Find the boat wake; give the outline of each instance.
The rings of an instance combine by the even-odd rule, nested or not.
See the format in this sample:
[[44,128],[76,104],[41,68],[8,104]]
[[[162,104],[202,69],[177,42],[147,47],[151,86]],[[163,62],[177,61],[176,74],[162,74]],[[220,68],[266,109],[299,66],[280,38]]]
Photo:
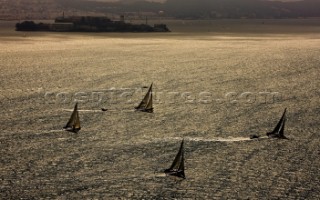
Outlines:
[[[77,110],[80,112],[102,112],[102,110]],[[66,111],[73,112],[73,109],[63,109],[61,110]]]
[[59,132],[63,132],[66,130],[62,129],[55,129],[57,130],[52,130],[44,131],[42,132],[49,133],[54,133]]
[[[196,137],[168,137],[164,139],[156,139],[159,140],[164,140],[169,141],[176,140],[180,140],[184,139],[186,141],[206,142],[236,142],[247,141],[251,141],[255,139],[250,139],[249,136],[247,137],[229,137],[225,138],[219,137],[210,138]],[[258,139],[263,138],[268,138],[266,137],[261,137]]]
[[[77,110],[80,112],[95,113],[101,112],[102,113],[107,112],[105,113],[112,112],[136,112],[136,110],[128,109],[111,109],[101,110],[103,109],[98,110],[94,110],[86,109],[87,110],[81,109],[83,110]],[[62,111],[74,112],[73,111],[73,109],[62,109]]]

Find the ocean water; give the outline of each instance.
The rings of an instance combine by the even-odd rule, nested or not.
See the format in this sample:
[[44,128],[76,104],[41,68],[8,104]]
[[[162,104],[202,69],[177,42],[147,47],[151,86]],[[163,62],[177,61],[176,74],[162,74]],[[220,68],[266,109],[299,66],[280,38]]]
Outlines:
[[[253,199],[258,198],[315,199],[319,198],[319,114],[319,56],[320,34],[317,20],[219,20],[215,21],[165,21],[173,31],[169,33],[71,33],[13,32],[14,22],[1,22],[0,41],[0,112],[1,176],[0,197],[4,199],[34,198],[76,199],[81,198],[104,199],[161,199],[228,198]],[[170,166],[177,152],[181,139],[185,138],[185,153],[186,179],[181,181],[164,176],[162,171]],[[266,132],[272,130],[280,118],[284,108],[288,109],[285,133],[289,140],[264,139],[258,140],[248,140],[250,134],[265,136]],[[82,130],[77,134],[63,131],[63,127],[69,118],[75,102],[79,103]],[[133,111],[152,82],[154,95],[154,114]],[[102,112],[100,108],[108,108],[108,112]]]

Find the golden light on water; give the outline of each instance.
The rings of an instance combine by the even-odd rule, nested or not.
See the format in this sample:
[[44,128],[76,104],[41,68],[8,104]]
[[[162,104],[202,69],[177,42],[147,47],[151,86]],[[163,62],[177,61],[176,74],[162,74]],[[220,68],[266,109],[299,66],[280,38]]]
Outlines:
[[[172,26],[173,32],[152,34],[140,33],[58,33],[1,31],[0,55],[1,67],[0,81],[1,145],[1,198],[129,198],[133,199],[150,198],[263,198],[305,198],[316,199],[319,194],[319,139],[317,135],[319,120],[319,53],[320,37],[317,26],[301,27],[300,25],[283,27],[276,25],[271,31],[271,25],[262,32],[254,25],[244,25],[256,31],[249,33],[234,23],[215,26],[200,26],[202,31],[185,32],[189,28],[179,21]],[[181,138],[185,138],[185,163],[187,179],[179,183],[157,174],[170,165],[178,147]],[[287,141],[273,140],[246,140],[250,134],[265,135],[277,122],[284,108],[288,107],[286,130]],[[79,103],[81,129],[77,135],[67,132],[60,131],[70,116],[74,103],[75,94],[80,92],[85,101]],[[154,114],[131,112],[152,81],[155,94]],[[262,92],[278,92],[281,96],[274,101],[263,101]],[[103,91],[105,102],[96,102],[91,95],[95,91]],[[56,101],[62,93],[70,95],[71,100],[67,102]],[[199,101],[204,91],[208,102]],[[110,112],[99,112],[101,107],[109,108]],[[49,100],[44,96],[50,92],[54,95]],[[107,90],[114,89],[112,95]]]

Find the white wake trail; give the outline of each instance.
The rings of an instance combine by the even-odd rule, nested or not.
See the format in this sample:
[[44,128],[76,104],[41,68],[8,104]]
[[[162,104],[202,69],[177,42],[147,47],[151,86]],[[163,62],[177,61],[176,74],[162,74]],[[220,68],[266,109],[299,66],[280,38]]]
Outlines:
[[[101,110],[77,110],[80,112],[104,112]],[[61,110],[66,111],[73,112],[73,109],[63,109]]]
[[[156,139],[154,140],[161,141],[165,141],[180,140],[184,139],[186,141],[190,141],[212,142],[235,142],[246,141],[250,141],[254,139],[250,139],[249,135],[248,137],[229,137],[225,138],[221,137],[205,138],[201,137],[169,137],[162,139]],[[265,137],[260,137],[263,138]]]

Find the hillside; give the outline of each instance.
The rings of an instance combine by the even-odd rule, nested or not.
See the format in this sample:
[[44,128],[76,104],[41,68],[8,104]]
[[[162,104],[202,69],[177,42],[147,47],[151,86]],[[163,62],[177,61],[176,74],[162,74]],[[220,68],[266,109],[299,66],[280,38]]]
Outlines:
[[[316,0],[308,0],[289,2],[270,1],[248,0],[169,0],[163,3],[143,1],[124,1],[114,2],[79,0],[45,0],[41,1],[37,0],[20,0],[14,1],[4,0],[0,0],[2,6],[0,8],[1,14],[0,19],[51,19],[62,14],[63,11],[68,15],[118,15],[123,14],[130,15],[137,18],[149,15],[153,17],[169,17],[194,19],[239,18],[297,18],[320,17],[320,12],[318,8],[320,7],[320,1]],[[164,11],[159,16],[159,11]]]
[[24,19],[51,19],[57,16],[62,10],[55,0],[13,0],[15,1],[9,0],[0,0],[0,18],[1,20]]

